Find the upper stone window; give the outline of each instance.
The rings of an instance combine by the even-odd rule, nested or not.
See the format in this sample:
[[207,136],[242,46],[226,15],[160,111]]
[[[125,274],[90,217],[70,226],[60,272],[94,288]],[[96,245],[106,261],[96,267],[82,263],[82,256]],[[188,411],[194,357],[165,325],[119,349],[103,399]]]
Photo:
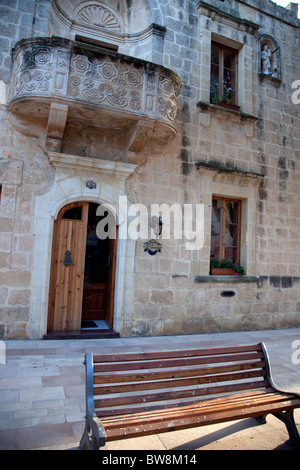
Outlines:
[[[228,12],[220,5],[219,9],[216,2],[212,5],[200,0],[197,6],[199,13],[199,41],[201,49],[199,73],[199,98],[200,110],[202,105],[210,104],[219,106],[209,106],[210,112],[219,113],[220,106],[225,107],[253,117],[254,108],[253,77],[253,42],[256,46],[256,35],[260,25],[240,16],[242,12],[235,14],[233,9],[229,6]],[[217,57],[214,51],[213,43],[218,43],[220,49]],[[231,117],[238,116],[234,113],[227,113]],[[209,85],[215,85],[215,89]],[[217,60],[221,61],[219,66]]]
[[237,91],[238,85],[237,81],[238,55],[237,50],[215,42],[212,42],[211,47],[211,72],[210,95],[210,102],[214,104],[218,104],[222,105],[226,104],[237,105]]

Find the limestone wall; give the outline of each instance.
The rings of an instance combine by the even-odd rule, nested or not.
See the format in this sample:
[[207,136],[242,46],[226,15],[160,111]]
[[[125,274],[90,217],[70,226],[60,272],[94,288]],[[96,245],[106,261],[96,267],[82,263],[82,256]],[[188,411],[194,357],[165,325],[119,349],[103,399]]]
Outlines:
[[[182,84],[176,121],[177,135],[168,147],[155,147],[155,156],[150,146],[136,154],[118,148],[118,162],[134,162],[138,166],[121,186],[130,203],[142,203],[150,210],[151,204],[204,204],[204,244],[201,250],[186,250],[186,240],[161,240],[162,252],[151,257],[143,248],[144,239],[119,247],[119,287],[122,291],[117,300],[114,317],[117,330],[123,335],[161,335],[292,327],[300,325],[300,239],[299,235],[300,187],[300,106],[292,102],[293,82],[300,79],[299,42],[299,22],[294,6],[284,9],[267,0],[236,1],[232,2],[181,0],[159,2],[147,0],[138,3],[146,9],[147,23],[161,25],[160,34],[139,35],[135,10],[123,11],[123,24],[131,25],[119,51],[169,67],[181,77]],[[102,202],[106,194],[117,200],[116,185],[99,173],[97,182],[102,186],[97,195],[81,188],[80,177],[68,180],[65,187],[60,179],[61,201],[53,202],[58,174],[51,163],[45,147],[46,122],[31,120],[34,131],[31,136],[22,132],[14,116],[7,113],[6,102],[12,69],[11,48],[22,38],[47,35],[51,30],[51,1],[0,0],[0,82],[1,86],[0,169],[1,198],[0,205],[0,338],[42,337],[46,327],[51,238],[55,213],[62,202],[83,198]],[[212,194],[235,197],[242,200],[242,234],[241,261],[247,271],[244,279],[213,279],[209,274],[211,205]],[[219,41],[238,50],[239,97],[239,110],[227,111],[209,102],[211,40]],[[277,75],[269,78],[261,73],[261,44],[266,38],[279,47],[276,53]],[[75,132],[70,132],[68,126],[62,142],[62,149],[73,149]],[[36,233],[41,238],[44,229],[48,245],[41,250],[36,243]],[[38,214],[44,203],[46,212],[41,226]],[[102,135],[101,159],[106,159],[105,140]],[[234,291],[233,297],[220,296],[223,291]],[[112,152],[108,150],[108,159],[113,160]]]

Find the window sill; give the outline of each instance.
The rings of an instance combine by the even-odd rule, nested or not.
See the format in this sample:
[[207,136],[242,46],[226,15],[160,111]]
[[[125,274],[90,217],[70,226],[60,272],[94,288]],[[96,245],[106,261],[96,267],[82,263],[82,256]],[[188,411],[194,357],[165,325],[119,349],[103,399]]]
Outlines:
[[196,106],[202,111],[207,111],[228,116],[229,115],[236,117],[237,117],[241,120],[250,120],[254,121],[258,120],[258,117],[253,115],[242,112],[239,107],[235,107],[238,109],[232,109],[225,107],[224,106],[215,104],[207,103],[199,101]]
[[213,103],[209,103],[215,106],[221,107],[222,108],[231,110],[239,112],[240,111],[240,107],[236,105],[229,103],[227,103],[219,101],[220,102]]
[[258,283],[259,281],[259,277],[257,276],[227,276],[213,275],[209,275],[207,276],[195,276],[195,283]]

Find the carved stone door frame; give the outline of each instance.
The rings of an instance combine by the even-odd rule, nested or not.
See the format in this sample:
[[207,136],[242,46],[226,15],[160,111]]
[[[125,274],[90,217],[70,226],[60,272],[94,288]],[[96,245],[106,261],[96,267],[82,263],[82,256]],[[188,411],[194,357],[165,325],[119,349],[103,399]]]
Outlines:
[[[49,157],[55,170],[54,181],[46,193],[35,197],[34,236],[35,240],[33,258],[33,266],[30,286],[32,292],[27,332],[29,338],[33,339],[42,338],[47,332],[48,306],[50,282],[50,272],[54,224],[59,212],[66,204],[81,201],[110,204],[115,208],[115,212],[119,218],[119,198],[126,196],[125,185],[126,179],[133,173],[137,166],[130,164],[49,152]],[[132,292],[135,254],[135,241],[119,236],[118,241],[116,266],[113,329],[121,333],[126,330],[126,326],[131,314],[132,308],[130,295],[125,295],[125,292]],[[92,175],[97,187],[91,189],[85,185]]]

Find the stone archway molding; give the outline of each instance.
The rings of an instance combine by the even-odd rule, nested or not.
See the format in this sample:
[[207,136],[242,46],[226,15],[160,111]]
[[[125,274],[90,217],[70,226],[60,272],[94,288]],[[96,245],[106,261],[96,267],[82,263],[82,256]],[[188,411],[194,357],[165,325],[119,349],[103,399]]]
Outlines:
[[[48,302],[53,233],[54,221],[62,207],[72,202],[79,201],[88,201],[113,206],[117,215],[119,196],[125,196],[125,180],[135,171],[136,165],[68,155],[50,152],[48,156],[56,171],[54,184],[49,192],[41,196],[37,196],[35,200],[34,231],[35,244],[34,246],[31,288],[32,293],[27,333],[30,339],[42,338],[47,329]],[[129,239],[118,239],[118,256],[116,270],[115,304],[114,327],[116,331],[122,332],[123,320],[122,316],[124,309],[125,274],[133,272],[134,261],[130,253],[134,253],[131,244],[136,243]],[[91,180],[95,181],[93,185],[86,184]]]

